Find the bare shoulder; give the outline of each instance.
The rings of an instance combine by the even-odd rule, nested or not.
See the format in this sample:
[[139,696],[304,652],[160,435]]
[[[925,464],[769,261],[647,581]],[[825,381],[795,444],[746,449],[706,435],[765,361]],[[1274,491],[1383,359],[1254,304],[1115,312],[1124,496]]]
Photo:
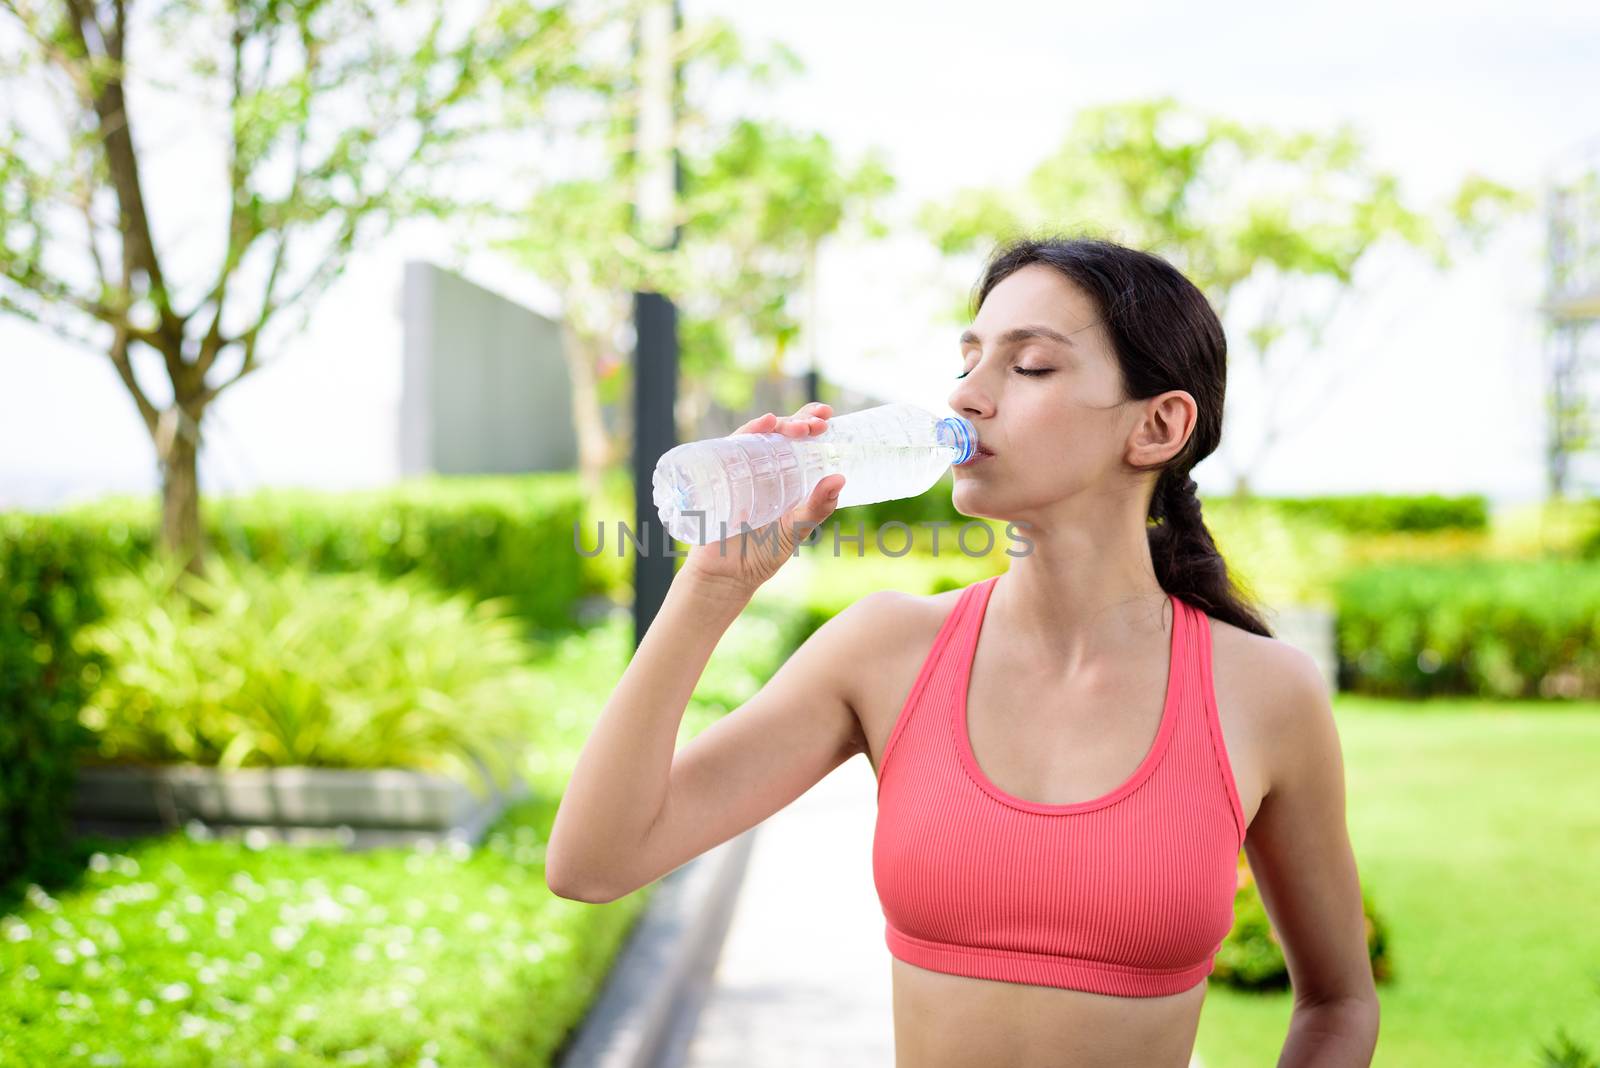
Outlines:
[[1307,651],[1281,639],[1256,634],[1213,617],[1211,621],[1213,684],[1220,723],[1231,759],[1243,809],[1251,817],[1272,784],[1295,759],[1307,738],[1326,736],[1324,719],[1331,722],[1330,700],[1326,681],[1314,658]]
[[848,665],[847,700],[856,715],[859,731],[857,741],[859,750],[867,754],[874,770],[903,701],[940,629],[963,592],[960,588],[927,595],[891,589],[875,590],[854,601],[824,625],[837,630],[838,646]]

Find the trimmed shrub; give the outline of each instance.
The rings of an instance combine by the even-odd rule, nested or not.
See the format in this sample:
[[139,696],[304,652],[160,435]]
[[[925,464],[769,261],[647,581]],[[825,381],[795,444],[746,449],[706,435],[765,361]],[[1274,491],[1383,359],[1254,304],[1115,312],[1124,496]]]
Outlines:
[[103,670],[100,658],[75,652],[70,639],[78,628],[99,619],[104,612],[85,571],[86,546],[70,524],[0,515],[0,887],[13,882],[55,854],[65,840],[64,814],[74,783],[77,752],[87,739],[78,721],[78,709]]
[[1524,561],[1481,560],[1457,563],[1386,565],[1354,570],[1336,584],[1341,688],[1376,695],[1412,697],[1455,694],[1502,698],[1584,698],[1600,696],[1600,563],[1549,559]]
[[[558,631],[573,627],[575,602],[582,596],[603,591],[603,580],[573,548],[573,530],[584,511],[575,476],[565,472],[529,475],[420,478],[381,488],[338,492],[267,488],[246,496],[202,500],[201,512],[206,541],[218,557],[252,561],[271,568],[298,566],[324,573],[366,571],[386,578],[418,572],[442,589],[468,591],[482,598],[504,597],[535,630]],[[159,525],[159,502],[152,496],[114,496],[54,513],[81,528],[95,549],[95,571],[136,569],[153,556]]]

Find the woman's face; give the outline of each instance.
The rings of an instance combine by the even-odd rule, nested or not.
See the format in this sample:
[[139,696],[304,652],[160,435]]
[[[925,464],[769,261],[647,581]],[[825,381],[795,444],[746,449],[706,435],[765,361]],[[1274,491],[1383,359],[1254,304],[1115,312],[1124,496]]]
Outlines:
[[1013,272],[993,288],[960,344],[960,377],[948,400],[952,411],[967,417],[977,427],[978,441],[995,455],[954,467],[954,502],[964,514],[1011,519],[1077,494],[1080,490],[1107,485],[1122,470],[1130,433],[1139,421],[1141,408],[1124,400],[1119,370],[1093,303],[1079,288],[1051,268],[1032,264]]

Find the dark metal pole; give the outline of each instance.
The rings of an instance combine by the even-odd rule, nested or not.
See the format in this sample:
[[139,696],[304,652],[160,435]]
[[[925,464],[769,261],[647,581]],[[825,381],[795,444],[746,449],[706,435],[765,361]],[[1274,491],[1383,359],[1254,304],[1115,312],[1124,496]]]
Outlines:
[[[647,291],[634,293],[635,347],[635,427],[632,464],[635,493],[635,518],[641,550],[636,554],[634,574],[634,641],[637,649],[666,596],[675,572],[675,557],[667,555],[673,544],[661,523],[652,498],[652,474],[659,457],[677,444],[675,413],[679,354],[675,305],[666,295]],[[655,64],[661,48],[674,48],[677,31],[682,27],[679,0],[670,0],[673,41],[664,41],[660,32],[642,24],[635,39],[635,69],[642,72],[640,104],[646,93],[662,91],[643,64]],[[667,114],[671,117],[669,136],[673,174],[670,179],[675,193],[682,192],[682,167],[676,141],[677,98],[681,90],[681,71],[673,55]],[[648,241],[654,239],[642,228],[660,221],[641,217],[636,204],[634,217]],[[675,249],[679,241],[679,227],[674,225],[664,249]],[[638,127],[636,118],[634,149],[638,152]]]

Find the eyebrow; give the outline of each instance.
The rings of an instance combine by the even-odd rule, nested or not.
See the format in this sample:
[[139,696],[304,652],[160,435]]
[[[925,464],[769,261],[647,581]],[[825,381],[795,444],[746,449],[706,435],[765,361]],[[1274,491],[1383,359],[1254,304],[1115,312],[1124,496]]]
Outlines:
[[[998,344],[1009,345],[1032,339],[1041,339],[1053,341],[1075,348],[1075,343],[1066,335],[1049,327],[1041,325],[1030,325],[1006,331],[999,335]],[[960,337],[959,342],[964,345],[970,343],[981,344],[981,339],[972,330],[967,330]]]

